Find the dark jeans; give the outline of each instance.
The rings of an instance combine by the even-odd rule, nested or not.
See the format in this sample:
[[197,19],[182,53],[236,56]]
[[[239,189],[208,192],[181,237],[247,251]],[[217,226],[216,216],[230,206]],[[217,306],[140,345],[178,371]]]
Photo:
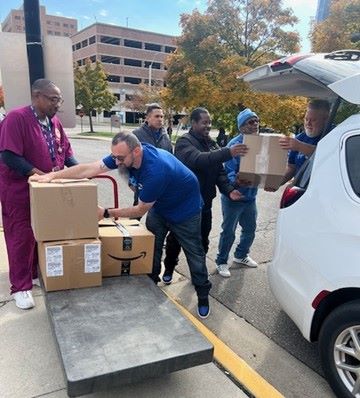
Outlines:
[[208,272],[206,267],[205,254],[201,241],[201,213],[200,213],[181,223],[175,224],[169,222],[158,215],[153,209],[148,212],[146,223],[147,228],[155,235],[155,245],[153,267],[151,276],[154,281],[158,282],[161,269],[161,259],[163,246],[166,235],[170,230],[173,233],[183,249],[187,260],[191,275],[191,279],[199,298],[206,298],[212,285],[208,279]]
[[[178,257],[181,251],[181,247],[173,233],[170,232],[167,238],[165,251],[166,255],[164,260],[165,270],[166,274],[172,274],[175,268],[178,263]],[[209,235],[211,230],[212,224],[212,212],[211,208],[209,209],[203,209],[201,215],[201,238],[203,247],[206,255],[209,248]]]

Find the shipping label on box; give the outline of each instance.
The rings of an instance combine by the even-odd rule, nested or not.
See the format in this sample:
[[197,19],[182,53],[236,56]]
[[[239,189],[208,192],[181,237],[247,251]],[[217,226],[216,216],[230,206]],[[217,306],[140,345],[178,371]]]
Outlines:
[[39,242],[38,245],[39,265],[42,278],[46,291],[52,291],[63,290],[96,286],[100,286],[102,277],[101,268],[101,242],[97,239],[86,239],[82,240]]
[[30,182],[31,223],[36,241],[53,241],[92,238],[98,237],[97,200],[97,186],[94,182],[87,180],[55,180],[55,182],[47,183]]
[[240,169],[237,178],[250,181],[252,186],[258,186],[267,189],[278,189],[280,186],[286,170],[288,153],[279,146],[279,138],[283,135],[277,134],[260,134],[258,135],[244,135],[243,143],[248,146],[249,150],[245,156],[241,157],[240,164]]
[[136,220],[126,219],[121,219],[116,221],[110,220],[102,220],[99,226],[99,237],[102,243],[102,272],[103,276],[115,276],[135,274],[146,274],[152,272],[154,249],[154,243],[155,239],[154,235]]

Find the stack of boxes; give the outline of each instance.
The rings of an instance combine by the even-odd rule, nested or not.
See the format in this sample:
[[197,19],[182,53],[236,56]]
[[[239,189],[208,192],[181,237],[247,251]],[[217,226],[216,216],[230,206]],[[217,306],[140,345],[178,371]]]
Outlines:
[[98,237],[97,202],[97,187],[95,183],[87,180],[74,181],[70,180],[57,180],[57,183],[44,183],[30,182],[31,223],[35,238],[38,243],[39,266],[45,289],[49,291],[88,287],[101,285],[101,243]]
[[114,220],[103,220],[98,226],[97,211],[97,186],[94,182],[87,180],[56,180],[56,182],[48,183],[30,182],[31,223],[35,238],[38,243],[39,266],[44,286],[46,291],[62,290],[86,287],[101,286],[102,276],[115,276],[151,273],[154,249],[154,236],[136,220],[122,219],[118,221]]

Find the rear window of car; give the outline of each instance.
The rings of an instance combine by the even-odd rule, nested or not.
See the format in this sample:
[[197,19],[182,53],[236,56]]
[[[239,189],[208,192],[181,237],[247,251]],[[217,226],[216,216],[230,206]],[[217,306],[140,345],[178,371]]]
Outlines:
[[353,190],[359,197],[360,195],[360,171],[359,173],[360,167],[360,135],[356,135],[349,137],[346,141],[346,162],[349,179]]

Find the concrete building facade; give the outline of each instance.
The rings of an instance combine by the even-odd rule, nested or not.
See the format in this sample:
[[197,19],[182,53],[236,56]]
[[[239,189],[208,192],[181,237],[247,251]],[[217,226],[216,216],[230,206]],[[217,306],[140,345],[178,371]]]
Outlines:
[[118,100],[111,112],[104,112],[104,117],[108,117],[114,113],[118,114],[123,122],[136,122],[140,114],[129,109],[122,109],[125,100],[129,100],[140,83],[163,86],[166,73],[164,64],[166,59],[176,48],[174,36],[167,35],[100,23],[96,23],[78,32],[71,37],[73,44],[73,59],[81,66],[85,65],[86,58],[93,62],[101,61],[108,76],[109,87]]
[[[76,33],[78,29],[77,26],[77,20],[73,18],[61,17],[62,16],[47,15],[45,6],[40,6],[40,16],[41,30],[43,35],[65,36],[69,37]],[[1,25],[2,31],[4,32],[25,33],[24,9],[22,8],[16,10],[12,9]]]

